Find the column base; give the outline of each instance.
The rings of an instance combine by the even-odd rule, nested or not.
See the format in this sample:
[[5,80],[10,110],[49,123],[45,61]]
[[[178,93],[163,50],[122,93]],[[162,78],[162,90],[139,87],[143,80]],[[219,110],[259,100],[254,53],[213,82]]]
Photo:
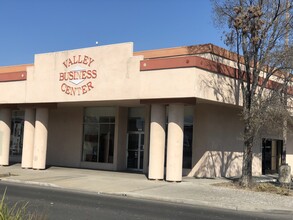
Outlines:
[[178,181],[166,180],[166,182],[171,183],[181,183],[183,181]]
[[32,169],[32,167],[20,167],[23,169]]
[[164,179],[160,179],[148,178],[148,180],[153,181],[164,181]]

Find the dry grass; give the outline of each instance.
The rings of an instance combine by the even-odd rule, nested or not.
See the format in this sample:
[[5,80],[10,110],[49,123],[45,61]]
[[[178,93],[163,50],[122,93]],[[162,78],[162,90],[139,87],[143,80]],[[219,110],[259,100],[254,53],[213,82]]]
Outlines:
[[275,183],[253,183],[251,187],[247,188],[243,188],[237,181],[233,181],[235,182],[230,182],[214,184],[215,186],[226,187],[237,189],[241,189],[246,190],[258,192],[265,192],[270,193],[287,196],[291,196],[293,195],[293,191],[288,189],[288,186],[282,186]]
[[290,194],[292,197],[292,190],[289,190],[288,186],[282,186],[271,183],[256,183],[251,187],[253,191],[260,192],[267,192],[276,194],[289,196]]
[[47,220],[48,218],[45,212],[32,212],[32,213],[27,210],[28,206],[28,203],[17,203],[9,205],[8,204],[5,200],[6,190],[5,188],[5,192],[4,192],[1,200],[0,201],[0,220]]

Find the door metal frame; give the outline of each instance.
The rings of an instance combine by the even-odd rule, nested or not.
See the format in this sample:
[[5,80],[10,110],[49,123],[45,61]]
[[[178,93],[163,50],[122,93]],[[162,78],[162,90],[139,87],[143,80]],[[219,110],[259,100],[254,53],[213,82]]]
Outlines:
[[[262,143],[262,174],[278,173],[278,171],[280,163],[280,159],[282,158],[283,144],[283,140],[277,139],[263,138]],[[265,149],[270,149],[270,154],[269,152],[270,158],[270,166],[268,167],[264,166],[266,165],[266,153]],[[275,141],[276,143],[276,154],[273,158],[272,153],[272,142]],[[274,160],[276,164],[276,170],[272,170],[272,160]],[[269,141],[271,142],[269,146],[265,144],[268,140]]]
[[[142,151],[140,147],[142,145],[141,142],[141,135],[144,135],[145,132],[143,131],[130,131],[128,132],[127,133],[127,141],[126,145],[127,143],[126,152],[126,164],[127,170],[140,171],[144,170],[142,169],[144,168],[140,169],[140,156],[141,152],[144,152],[144,146],[143,149]],[[129,134],[135,134],[139,135],[138,142],[138,150],[129,150],[132,151],[137,151],[138,153],[138,157],[137,168],[129,168],[128,165],[128,156],[129,148],[128,150],[129,144],[128,146],[129,142]],[[142,144],[144,145],[144,143]],[[143,165],[144,167],[144,164]]]

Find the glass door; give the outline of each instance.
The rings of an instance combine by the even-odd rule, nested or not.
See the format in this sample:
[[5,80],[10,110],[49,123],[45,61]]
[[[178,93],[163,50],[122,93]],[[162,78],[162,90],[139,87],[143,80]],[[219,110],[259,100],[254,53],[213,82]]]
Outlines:
[[128,169],[137,170],[142,170],[143,168],[144,147],[144,132],[128,132],[127,147],[127,167]]
[[22,150],[23,144],[23,140],[24,120],[24,111],[13,111],[12,113],[11,128],[10,145],[9,154],[9,158],[10,162],[21,162]]
[[278,173],[279,166],[281,165],[282,159],[281,161],[282,156],[283,146],[283,141],[281,140],[263,139],[262,154],[262,174],[269,174]]

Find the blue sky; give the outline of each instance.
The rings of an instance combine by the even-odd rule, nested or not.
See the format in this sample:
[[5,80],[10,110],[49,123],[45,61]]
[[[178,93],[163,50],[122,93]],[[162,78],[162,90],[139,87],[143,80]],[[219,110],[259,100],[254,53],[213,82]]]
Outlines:
[[221,38],[221,32],[214,27],[212,19],[212,8],[209,0],[0,0],[0,25],[1,29],[0,38],[0,66],[28,63],[33,63],[34,58],[34,54],[66,50],[94,46],[97,40],[102,45],[126,42],[134,42],[134,50],[136,51],[208,43],[212,43],[224,47]]

